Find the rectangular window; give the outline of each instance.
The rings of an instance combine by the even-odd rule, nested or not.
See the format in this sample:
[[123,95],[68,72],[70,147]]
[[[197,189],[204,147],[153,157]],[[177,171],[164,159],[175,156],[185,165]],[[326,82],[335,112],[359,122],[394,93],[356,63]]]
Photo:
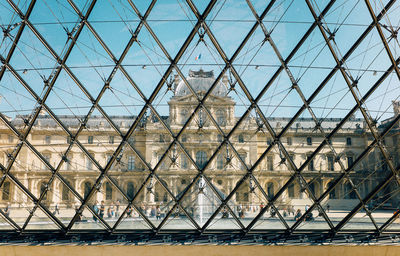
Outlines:
[[307,137],[307,145],[312,145],[312,138],[311,137]]
[[9,200],[10,198],[10,182],[6,181],[5,183],[4,181],[2,195],[2,200]]
[[129,156],[128,157],[128,170],[130,171],[134,170],[135,166],[135,159],[133,155]]
[[288,145],[292,145],[292,137],[287,137],[287,143]]
[[[43,156],[46,161],[50,164],[51,154],[48,153],[44,153]],[[43,169],[47,169],[46,165],[43,163]]]
[[109,144],[114,144],[114,136],[109,136]]
[[50,143],[51,145],[51,136],[47,135],[45,137],[45,144],[49,145]]
[[268,155],[267,158],[267,170],[272,171],[273,169],[273,156]]
[[188,167],[188,159],[185,154],[181,154],[181,165],[183,169],[187,169]]
[[[315,170],[314,167],[314,159],[311,159],[308,165],[308,170],[310,171],[314,171]],[[312,157],[310,156],[306,157],[308,158]]]
[[347,146],[351,146],[352,144],[352,140],[349,136],[347,139],[346,137],[346,144]]
[[187,142],[187,136],[186,135],[182,135],[181,138],[182,143],[183,142]]
[[334,158],[331,154],[330,156],[327,156],[328,167],[328,171],[333,171],[334,169]]
[[88,144],[93,144],[93,136],[88,136]]
[[62,185],[62,200],[65,201],[69,200],[69,190],[67,186],[63,184]]
[[[244,153],[238,155],[240,156],[240,157],[245,164],[246,162],[246,154]],[[239,165],[241,170],[245,170],[246,169],[246,165],[245,167],[239,159],[238,162],[239,160]]]
[[347,159],[348,169],[351,165],[352,167],[353,161],[353,156],[348,156]]
[[93,166],[93,164],[90,158],[88,157],[86,157],[86,166],[87,170],[92,170]]
[[71,142],[71,137],[69,136],[65,139],[67,140],[67,144],[70,144]]
[[[163,170],[167,169],[166,168],[165,160],[164,159],[161,163],[159,168]],[[157,161],[160,161],[162,157],[162,154],[159,154],[157,159],[159,160]]]
[[13,143],[14,139],[13,135],[9,135],[8,137],[8,141],[9,143]]
[[67,158],[64,164],[65,166],[65,170],[71,170],[71,160],[73,159]]
[[159,141],[160,142],[165,142],[165,135],[164,134],[160,134]]
[[295,196],[294,184],[293,183],[289,185],[288,190],[288,194],[289,198],[294,198]]
[[238,142],[240,143],[244,143],[244,135],[243,134],[239,134],[238,137]]

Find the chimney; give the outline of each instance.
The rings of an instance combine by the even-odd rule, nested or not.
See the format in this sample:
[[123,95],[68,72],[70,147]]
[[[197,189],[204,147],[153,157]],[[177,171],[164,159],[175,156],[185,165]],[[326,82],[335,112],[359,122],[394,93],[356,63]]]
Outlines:
[[394,112],[394,116],[395,116],[399,115],[400,111],[400,101],[392,101],[393,108]]
[[228,81],[229,83],[228,76],[226,74],[226,72],[223,76],[222,81],[222,83],[228,87]]
[[174,94],[176,90],[176,88],[178,85],[180,81],[179,75],[177,74],[175,74],[174,77]]

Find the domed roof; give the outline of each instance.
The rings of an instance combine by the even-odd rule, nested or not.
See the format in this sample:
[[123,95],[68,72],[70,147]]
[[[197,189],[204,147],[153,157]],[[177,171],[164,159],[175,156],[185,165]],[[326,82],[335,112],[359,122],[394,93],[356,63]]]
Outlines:
[[[187,79],[188,82],[196,93],[201,92],[207,92],[214,82],[215,80],[214,76],[213,71],[206,72],[201,69],[198,71],[194,71],[190,70]],[[182,96],[191,95],[191,92],[182,79],[176,87],[175,92],[175,96]],[[228,90],[226,86],[220,81],[213,90],[212,93],[213,95],[221,97],[227,97]]]

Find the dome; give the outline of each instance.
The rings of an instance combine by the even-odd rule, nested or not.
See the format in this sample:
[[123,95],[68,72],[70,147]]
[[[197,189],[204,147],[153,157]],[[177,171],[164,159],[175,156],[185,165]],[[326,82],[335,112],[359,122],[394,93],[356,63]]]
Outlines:
[[[190,70],[187,79],[188,82],[196,93],[201,92],[207,92],[214,82],[215,80],[213,73],[213,71],[206,72],[201,69],[198,71],[194,71]],[[182,96],[191,95],[191,92],[182,79],[176,87],[175,92],[175,96]],[[219,82],[213,90],[212,93],[213,95],[221,97],[226,97],[228,92],[226,85],[221,82]]]

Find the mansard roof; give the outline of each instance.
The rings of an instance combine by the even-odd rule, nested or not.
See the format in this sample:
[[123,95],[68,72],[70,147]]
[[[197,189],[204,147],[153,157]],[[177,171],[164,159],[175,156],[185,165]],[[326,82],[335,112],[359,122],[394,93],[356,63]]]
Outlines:
[[[209,71],[207,72],[201,69],[198,71],[189,70],[189,75],[186,79],[196,93],[203,92],[207,92],[213,84],[215,80],[213,71]],[[180,81],[176,87],[174,95],[176,97],[186,96],[191,94],[191,92],[183,80]],[[227,85],[220,81],[216,86],[211,93],[216,96],[223,97],[227,97],[228,91]]]

